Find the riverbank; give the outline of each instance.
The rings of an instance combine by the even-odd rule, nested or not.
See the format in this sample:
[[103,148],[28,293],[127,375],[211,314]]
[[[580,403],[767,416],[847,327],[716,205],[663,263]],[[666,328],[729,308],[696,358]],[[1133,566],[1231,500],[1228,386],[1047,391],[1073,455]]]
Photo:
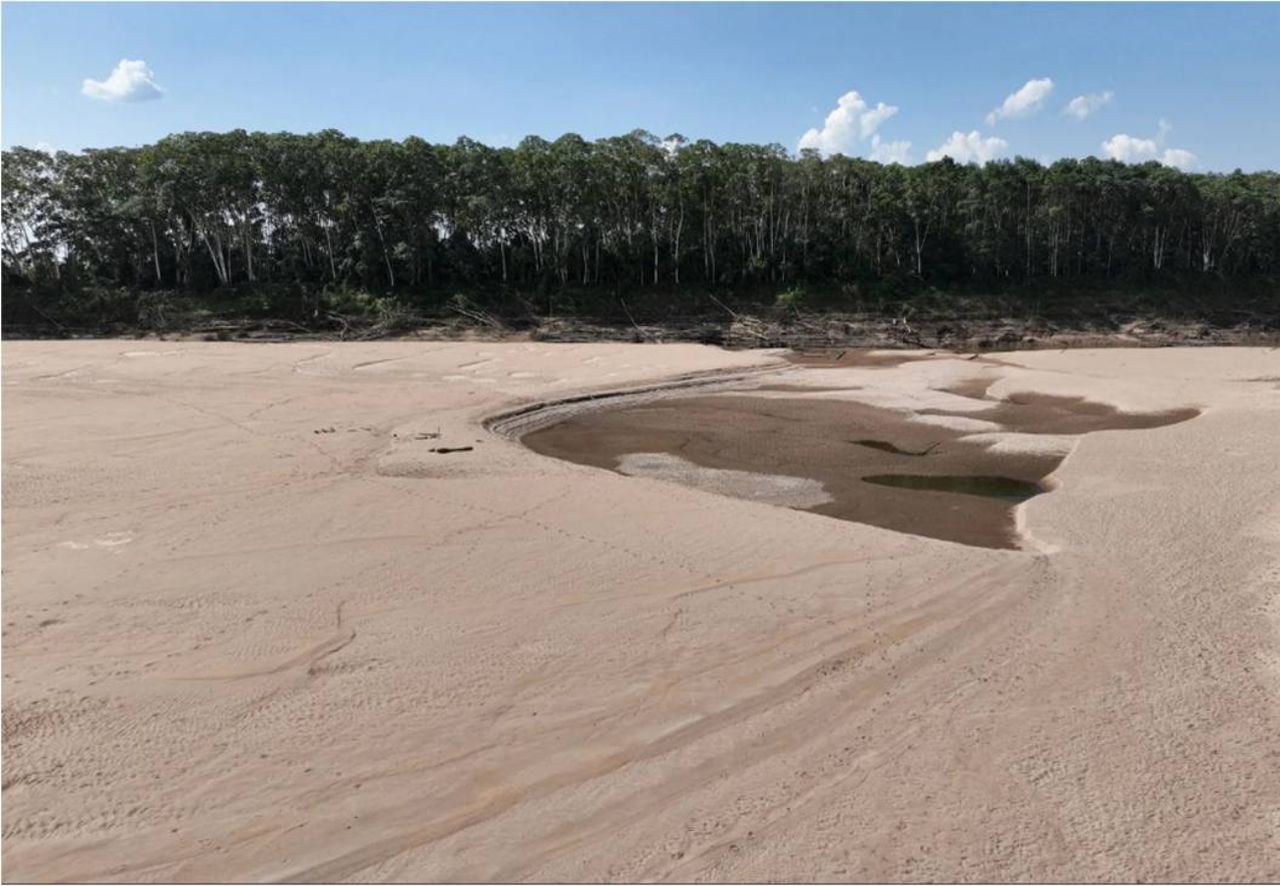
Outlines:
[[[795,366],[781,352],[678,345],[511,342],[223,343],[101,340],[4,343],[4,868],[11,880],[1142,880],[1280,880],[1275,808],[1280,792],[1280,510],[1274,443],[1280,436],[1280,352],[1266,348],[1056,349],[981,356],[919,353],[860,365]],[[492,418],[543,404],[736,373],[786,399],[796,372],[831,372],[880,409],[905,410],[975,374],[992,377],[982,396],[1080,398],[1128,413],[1200,410],[1176,425],[1084,433],[1052,474],[1055,490],[1020,504],[1019,528],[1036,546],[1016,551],[957,544],[544,457],[486,427]]]

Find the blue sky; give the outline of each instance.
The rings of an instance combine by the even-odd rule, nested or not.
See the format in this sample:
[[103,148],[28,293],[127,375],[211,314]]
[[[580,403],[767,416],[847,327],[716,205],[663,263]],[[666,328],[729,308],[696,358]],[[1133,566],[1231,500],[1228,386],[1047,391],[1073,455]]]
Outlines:
[[[662,137],[675,131],[692,138],[816,147],[917,162],[942,152],[964,160],[1020,154],[1041,159],[1089,155],[1158,160],[1200,170],[1280,168],[1280,6],[1263,4],[905,4],[657,4],[473,5],[377,4],[3,4],[3,144],[69,148],[147,143],[174,131],[229,129],[311,131],[332,127],[362,138],[418,136],[448,143],[463,134],[491,144],[515,144],[526,133],[553,138],[569,130],[593,138],[644,128]],[[1082,120],[1062,112],[1072,99],[1083,96],[1077,108],[1091,111]],[[143,63],[110,75],[123,59]],[[987,120],[1008,98],[1007,115]]]

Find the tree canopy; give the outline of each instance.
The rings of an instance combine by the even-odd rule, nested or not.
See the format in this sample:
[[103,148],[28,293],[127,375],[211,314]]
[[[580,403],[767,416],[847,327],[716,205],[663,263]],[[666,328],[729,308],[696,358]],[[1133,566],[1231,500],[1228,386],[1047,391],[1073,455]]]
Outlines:
[[1046,166],[1025,157],[962,167],[949,159],[908,167],[804,151],[795,157],[778,145],[720,144],[674,135],[662,140],[642,131],[591,142],[571,133],[552,141],[530,136],[515,147],[493,148],[464,137],[451,146],[416,139],[361,141],[332,130],[306,135],[237,132],[176,134],[144,147],[49,153],[20,147],[3,152],[3,264],[7,285],[70,289],[96,285],[198,292],[281,283],[310,288],[343,286],[394,294],[509,288],[749,287],[904,279],[940,286],[1052,278],[1131,279],[1171,273],[1246,276],[1280,272],[1280,174],[1191,174],[1160,165],[1068,158]]

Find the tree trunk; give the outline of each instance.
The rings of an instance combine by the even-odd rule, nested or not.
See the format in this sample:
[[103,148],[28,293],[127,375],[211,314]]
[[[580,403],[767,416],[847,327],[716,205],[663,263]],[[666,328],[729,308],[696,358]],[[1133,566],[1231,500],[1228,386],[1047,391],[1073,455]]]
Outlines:
[[215,233],[214,238],[217,244],[216,249],[207,232],[202,229],[201,236],[211,257],[217,277],[222,285],[228,285],[229,277],[222,252],[222,246],[220,238]]
[[149,223],[153,244],[153,255],[157,286],[161,286],[163,284],[160,260],[158,248],[158,238],[156,232],[154,221],[149,219]]
[[375,210],[373,216],[386,269],[390,288],[394,289],[396,284],[394,271],[391,263],[383,234],[383,228]]
[[326,220],[323,226],[325,232],[326,244],[326,249],[330,267],[332,280],[336,281],[337,277],[330,230],[330,227]]

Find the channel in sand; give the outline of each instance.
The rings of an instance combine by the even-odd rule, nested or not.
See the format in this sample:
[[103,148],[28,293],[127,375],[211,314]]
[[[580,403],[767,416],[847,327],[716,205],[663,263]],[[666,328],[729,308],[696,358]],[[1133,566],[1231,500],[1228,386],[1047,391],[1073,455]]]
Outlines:
[[[788,372],[785,383],[693,395],[679,390],[646,402],[622,402],[615,408],[592,408],[530,431],[521,438],[528,447],[541,454],[632,475],[663,479],[726,495],[785,506],[918,535],[992,548],[1021,548],[1016,506],[1048,488],[1043,481],[1059,466],[1066,452],[1051,448],[1010,449],[992,445],[989,432],[1076,437],[1094,431],[1155,428],[1187,420],[1199,413],[1193,408],[1132,414],[1088,399],[1020,392],[1001,398],[987,397],[993,378],[964,379],[945,392],[983,402],[959,410],[943,408],[891,409],[857,401],[868,383],[865,377],[843,389],[848,398],[802,396],[843,390],[831,385],[832,373],[823,373],[806,388],[804,368]],[[893,367],[909,361],[903,358],[846,355],[817,365],[832,367]],[[778,486],[806,482],[814,484],[806,499],[777,493]],[[630,467],[640,458],[647,459],[645,471]]]

